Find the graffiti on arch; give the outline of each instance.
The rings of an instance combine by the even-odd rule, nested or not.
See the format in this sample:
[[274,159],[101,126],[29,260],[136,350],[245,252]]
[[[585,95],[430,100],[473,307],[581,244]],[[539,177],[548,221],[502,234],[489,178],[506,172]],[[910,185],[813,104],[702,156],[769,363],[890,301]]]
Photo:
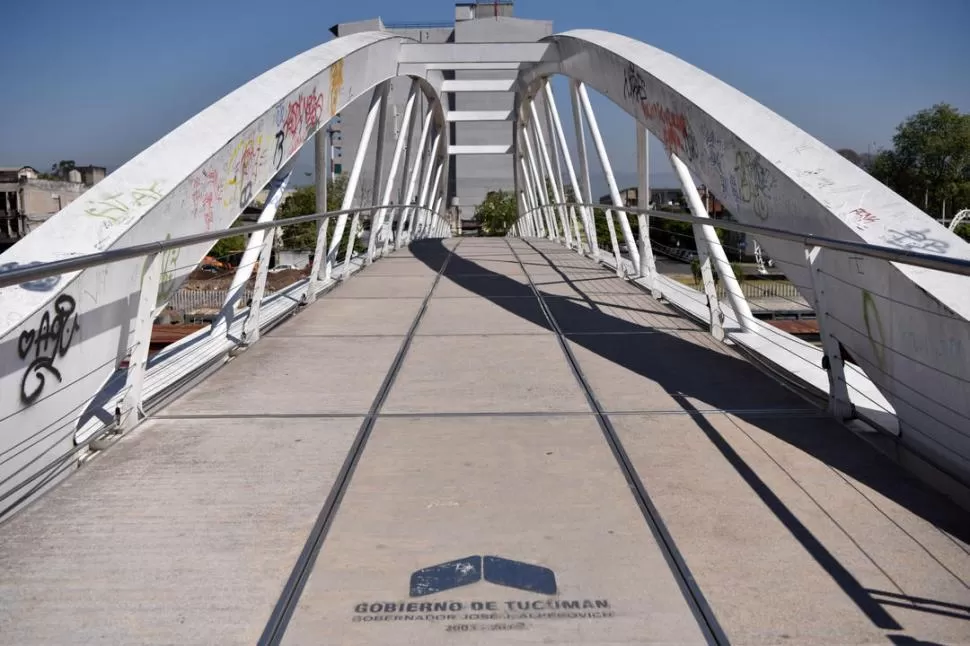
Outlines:
[[637,104],[647,121],[658,125],[659,136],[666,149],[691,162],[697,158],[698,148],[693,132],[684,114],[670,109],[660,102],[649,100],[646,84],[638,69],[633,64],[628,64],[624,76],[624,98]]
[[731,177],[730,182],[731,191],[735,201],[749,205],[758,217],[764,221],[769,217],[769,207],[772,195],[776,182],[769,169],[763,165],[761,156],[753,152],[738,150],[735,159],[734,173]]
[[70,349],[76,333],[80,330],[74,297],[66,294],[62,294],[57,297],[52,308],[44,312],[36,328],[23,330],[18,339],[17,350],[19,359],[30,362],[21,378],[20,400],[26,405],[31,405],[43,394],[49,378],[62,382],[62,376],[55,362],[64,357]]

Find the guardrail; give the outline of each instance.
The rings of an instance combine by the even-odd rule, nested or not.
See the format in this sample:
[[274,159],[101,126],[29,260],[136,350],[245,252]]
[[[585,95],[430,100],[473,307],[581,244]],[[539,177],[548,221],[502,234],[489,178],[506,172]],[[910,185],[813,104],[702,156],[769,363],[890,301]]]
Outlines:
[[[206,329],[213,342],[198,338],[185,340],[194,343],[193,352],[201,358],[162,372],[189,375],[201,367],[194,364],[203,361],[208,365],[232,351],[232,347],[245,346],[257,341],[265,320],[261,318],[264,303],[270,303],[272,311],[269,316],[274,322],[286,314],[279,308],[280,296],[284,296],[286,313],[313,301],[318,293],[363,265],[384,253],[392,241],[395,248],[405,241],[451,234],[447,222],[432,209],[424,206],[387,204],[311,214],[120,248],[0,271],[0,287],[7,287],[136,258],[146,258],[145,267],[137,293],[138,308],[130,344],[122,350],[128,353],[126,361],[118,359],[124,384],[114,395],[103,390],[90,395],[104,399],[105,411],[114,410],[114,421],[97,431],[84,431],[85,442],[106,430],[128,430],[140,421],[145,403],[144,386],[148,364],[148,353],[161,280],[162,256],[166,251],[240,235],[274,231],[280,228],[315,222],[320,223],[315,259],[305,288],[293,285],[276,294],[266,294],[269,258],[276,235],[266,235],[261,242],[250,237],[246,254],[259,254],[239,267],[216,321]],[[385,233],[383,248],[370,247],[368,252],[353,253],[353,240],[349,238],[341,275],[330,280],[329,260],[342,251],[341,239],[328,254],[327,235],[329,220],[335,217],[384,212],[381,228]],[[233,311],[236,303],[249,292],[252,302],[242,311]],[[171,374],[165,374],[162,385],[152,384],[154,390],[170,388]],[[161,359],[180,364],[187,363],[180,357],[169,352]],[[258,263],[254,288],[246,288]],[[221,334],[212,334],[217,328]]]
[[[795,243],[804,247],[803,262],[808,274],[809,284],[795,287],[804,289],[806,303],[798,303],[815,311],[822,343],[821,365],[826,374],[829,411],[840,420],[855,416],[856,409],[849,391],[853,389],[858,400],[862,381],[863,396],[872,401],[883,397],[865,374],[854,367],[846,368],[844,348],[833,334],[826,333],[827,327],[844,322],[829,319],[826,290],[820,288],[820,281],[833,280],[818,261],[822,249],[970,277],[970,260],[791,231],[707,217],[635,207],[581,203],[553,203],[532,208],[519,215],[511,232],[526,235],[547,234],[549,230],[568,228],[561,236],[558,232],[552,237],[566,241],[577,238],[576,250],[583,254],[587,248],[598,261],[614,266],[619,276],[643,279],[656,298],[667,297],[684,300],[683,287],[665,277],[661,280],[652,262],[652,249],[644,235],[646,216],[677,221],[693,225],[704,293],[698,299],[688,298],[690,305],[685,311],[698,318],[706,316],[712,336],[719,340],[726,339],[725,320],[739,326],[741,334],[768,335],[752,313],[745,290],[737,279],[720,242],[713,229],[717,228]],[[611,253],[600,258],[594,222],[584,223],[597,210],[607,213],[614,212],[639,215],[640,239],[634,243],[640,247],[640,267],[623,257],[611,225]],[[727,294],[734,313],[733,318],[722,309],[718,297]],[[818,370],[819,360],[794,368],[793,373]],[[810,354],[799,349],[799,362]],[[783,344],[773,338],[767,340],[780,348]],[[770,294],[796,301],[787,294]],[[732,341],[742,338],[732,332]],[[789,346],[782,351],[794,354]],[[715,267],[720,280],[715,282]]]

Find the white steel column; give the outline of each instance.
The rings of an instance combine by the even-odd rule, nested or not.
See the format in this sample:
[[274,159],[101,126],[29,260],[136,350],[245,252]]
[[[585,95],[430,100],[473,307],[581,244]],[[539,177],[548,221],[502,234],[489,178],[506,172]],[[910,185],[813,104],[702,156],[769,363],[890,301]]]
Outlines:
[[436,167],[434,180],[426,201],[423,205],[427,210],[423,211],[424,214],[421,234],[425,238],[430,237],[430,233],[437,218],[437,213],[432,206],[441,198],[436,197],[441,178],[444,170],[444,162],[439,162]]
[[395,249],[399,249],[403,238],[405,223],[411,212],[411,204],[415,195],[424,157],[423,153],[427,142],[433,116],[433,112],[430,109],[425,117],[414,159],[407,190],[402,203],[403,207],[399,216],[398,230],[395,239]]
[[[530,101],[529,107],[532,117],[539,156],[538,162],[540,166],[540,172],[545,175],[553,194],[553,199],[557,206],[549,210],[558,216],[558,223],[562,228],[563,242],[567,248],[571,247],[571,236],[567,219],[562,206],[563,200],[559,189],[556,183],[552,166],[541,125],[535,105],[535,101]],[[545,182],[543,182],[543,189],[545,192]]]
[[[712,225],[702,225],[701,229],[712,256],[718,273],[725,286],[730,301],[742,330],[751,332],[753,316],[750,309],[714,229]],[[703,202],[686,166],[676,155],[670,153],[671,162],[687,197],[691,212],[698,217],[709,217]]]
[[545,190],[545,183],[537,168],[536,158],[528,125],[523,124],[523,131],[526,141],[526,148],[528,164],[533,176],[534,187],[540,207],[540,210],[543,214],[549,240],[558,240],[558,231],[555,225],[554,218],[548,205],[547,194]]
[[703,227],[698,225],[692,225],[693,232],[697,250],[703,288],[706,296],[709,313],[710,332],[715,339],[721,341],[725,338],[724,325],[724,315],[717,294],[708,243],[702,231]]
[[142,407],[142,394],[145,375],[147,368],[149,349],[154,319],[154,311],[157,299],[161,276],[162,255],[157,253],[146,257],[143,271],[134,331],[134,343],[129,357],[124,394],[119,425],[121,431],[127,431],[137,425]]
[[[546,93],[547,109],[551,119],[550,129],[553,137],[559,143],[576,200],[580,205],[586,201],[583,196],[584,192],[580,190],[559,114],[554,97],[551,84],[546,84]],[[580,218],[583,223],[583,227],[591,253],[593,248],[588,239],[589,235],[590,220],[584,208],[579,208]],[[576,233],[578,252],[583,254],[583,237],[580,233],[576,221],[576,207],[570,207],[571,216],[577,229]]]
[[[251,345],[260,339],[260,321],[262,300],[263,300],[274,243],[278,229],[267,231],[259,257],[257,275],[251,299],[247,316],[243,323],[242,340],[245,345]],[[318,222],[318,234],[320,226],[326,226],[326,218],[322,222]]]
[[[580,99],[589,124],[591,134],[609,187],[612,200],[615,206],[621,208],[625,206],[620,196],[611,165],[588,96],[585,85],[579,84]],[[617,212],[635,273],[640,265],[639,253],[636,247],[636,241],[633,237],[627,214],[621,210]],[[618,267],[618,272],[622,272],[622,268]]]
[[416,240],[415,236],[421,236],[421,229],[424,225],[425,220],[424,216],[425,212],[421,207],[424,207],[427,202],[433,174],[438,166],[437,161],[437,153],[441,140],[441,134],[439,131],[435,136],[430,153],[425,160],[426,166],[426,170],[422,184],[417,204],[417,208],[411,218],[412,222],[411,227],[411,238]]
[[[322,213],[327,211],[328,195],[328,184],[330,179],[329,156],[329,137],[327,131],[329,121],[314,135],[314,163],[315,199],[316,207],[315,212]],[[326,221],[322,219],[316,222],[318,238],[322,227],[326,226]]]
[[826,293],[823,276],[818,261],[823,249],[806,245],[805,250],[805,258],[811,283],[814,303],[824,355],[823,366],[826,370],[829,386],[828,408],[830,413],[839,419],[847,419],[854,416],[854,407],[851,401],[845,376],[844,360],[839,342],[829,330],[827,301],[831,297]]
[[[559,142],[552,114],[554,103],[549,101],[548,97],[552,96],[552,88],[547,78],[544,87],[546,98],[544,105],[544,114],[547,130],[549,134],[549,143],[552,153],[552,170],[553,180],[557,186],[560,194],[562,203],[567,204],[568,200],[563,179],[561,158]],[[583,246],[578,224],[575,213],[575,207],[566,205],[562,207],[567,226],[571,225],[570,231],[572,239],[576,241],[576,249],[579,254],[583,254]]]
[[[385,80],[375,91],[380,91],[380,103],[378,113],[378,129],[371,195],[371,206],[379,204],[378,200],[381,192],[384,144],[386,132],[388,94],[390,87],[390,82]],[[344,272],[341,277],[342,281],[349,278],[350,261],[354,253],[355,242],[358,235],[358,227],[362,227],[361,223],[362,215],[360,210],[353,213],[344,262]],[[375,235],[374,226],[375,210],[363,211],[369,218],[371,239]]]
[[[650,240],[649,225],[649,216],[641,212],[638,216],[640,263],[638,270],[640,276],[646,278],[653,297],[659,299],[661,295],[658,280],[655,260]],[[635,121],[637,138],[638,182],[638,206],[643,209],[648,209],[650,198],[649,167],[649,133],[642,125]]]
[[[210,327],[210,335],[222,334],[228,331],[234,316],[236,304],[252,274],[253,270],[261,251],[265,237],[275,235],[273,231],[256,231],[251,234],[239,265],[236,271],[217,319]],[[287,165],[268,185],[269,198],[256,223],[265,223],[273,220],[291,175],[291,165]]]
[[[401,158],[406,142],[409,141],[411,135],[412,115],[419,87],[418,80],[413,80],[404,111],[401,131],[399,132],[383,196],[378,204],[385,205],[391,202],[394,187]],[[372,217],[371,234],[368,244],[367,259],[368,264],[373,261],[377,236],[383,227],[384,221],[388,210],[382,209]]]
[[[585,196],[585,202],[591,204],[593,203],[589,170],[584,126],[577,81],[570,80],[570,94],[577,147],[577,151],[580,167],[580,177],[582,184],[582,192]],[[599,260],[600,254],[595,223],[595,211],[590,208],[585,208],[591,254],[595,260]]]
[[522,172],[523,182],[525,185],[524,198],[526,202],[526,207],[530,214],[529,217],[533,224],[537,237],[545,237],[546,233],[541,210],[539,210],[539,206],[525,156],[524,155],[519,158],[519,162]]
[[[373,128],[379,114],[385,89],[386,81],[373,91],[370,107],[366,118],[350,175],[348,181],[340,210],[347,210],[351,208],[358,185],[361,171],[366,154]],[[333,265],[339,253],[339,246],[346,226],[347,214],[345,213],[338,216],[335,230],[327,251],[325,279],[330,280],[333,270]],[[353,240],[349,239],[349,247],[353,248]],[[354,214],[355,221],[358,215]]]

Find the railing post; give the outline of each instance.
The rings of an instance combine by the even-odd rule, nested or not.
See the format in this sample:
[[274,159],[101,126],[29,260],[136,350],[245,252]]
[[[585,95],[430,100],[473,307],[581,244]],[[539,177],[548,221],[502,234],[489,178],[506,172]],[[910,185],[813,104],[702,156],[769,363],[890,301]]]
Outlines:
[[[607,152],[600,133],[597,122],[584,85],[579,83],[579,98],[586,116],[601,165],[607,181],[613,203],[618,209],[626,206],[621,199]],[[633,237],[627,214],[622,211],[618,211],[621,229],[627,242],[630,258],[634,268],[634,272],[638,271],[640,264],[639,254],[636,241]],[[617,272],[622,276],[622,268],[618,262]]]
[[838,419],[848,419],[854,416],[854,407],[850,399],[845,374],[845,368],[840,343],[829,330],[827,304],[828,297],[825,291],[824,279],[819,265],[820,247],[805,245],[805,258],[810,278],[816,315],[823,348],[823,367],[826,371],[829,384],[828,408],[830,413]]
[[[725,286],[730,301],[741,329],[746,332],[751,331],[753,318],[751,311],[714,229],[712,225],[700,225],[701,232],[707,242],[707,246],[713,258],[719,275]],[[672,165],[681,183],[692,214],[702,218],[709,218],[703,202],[686,166],[676,155],[668,151]]]
[[714,278],[707,241],[700,225],[692,225],[695,242],[697,249],[703,287],[707,302],[709,313],[710,332],[716,340],[723,341],[725,337],[724,326],[724,315],[717,296],[716,284]]
[[154,320],[153,316],[158,295],[161,275],[161,255],[156,253],[146,257],[142,274],[138,305],[134,329],[134,342],[129,356],[124,395],[120,411],[119,428],[122,432],[130,430],[138,423],[143,404],[143,390]]
[[[251,345],[260,339],[260,321],[261,308],[274,244],[278,230],[274,229],[266,232],[259,258],[259,265],[248,314],[243,324],[242,342],[246,345]],[[325,229],[326,225],[326,218],[318,222],[318,226]]]
[[[649,217],[641,212],[638,216],[640,255],[641,264],[638,269],[640,276],[646,278],[653,297],[657,299],[661,297],[655,260],[650,239],[649,224]],[[648,131],[636,121],[637,143],[638,177],[638,207],[648,210],[650,201],[649,162],[649,140]]]
[[[577,151],[580,167],[580,177],[582,184],[582,192],[586,197],[586,203],[593,203],[589,170],[585,131],[582,113],[580,106],[579,85],[577,81],[571,79],[570,86],[570,94],[577,147]],[[600,253],[595,223],[595,209],[585,209],[589,228],[588,233],[592,259],[599,261]]]

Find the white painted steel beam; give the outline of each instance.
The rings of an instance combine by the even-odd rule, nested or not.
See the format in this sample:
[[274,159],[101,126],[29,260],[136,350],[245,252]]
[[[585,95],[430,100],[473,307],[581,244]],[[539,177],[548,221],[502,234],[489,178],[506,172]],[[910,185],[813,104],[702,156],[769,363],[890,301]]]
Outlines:
[[492,63],[406,63],[397,65],[398,76],[409,76],[426,77],[429,72],[444,71],[515,71],[523,69],[529,65],[528,63],[510,62],[505,63],[499,62]]
[[479,110],[475,111],[450,111],[446,113],[446,120],[450,122],[474,122],[497,121],[509,121],[513,119],[511,110]]
[[510,78],[508,79],[491,79],[447,80],[443,81],[441,87],[441,93],[447,93],[472,92],[510,92],[513,88],[516,79]]
[[[593,203],[589,170],[585,130],[582,111],[579,104],[578,83],[571,80],[570,87],[571,106],[574,122],[575,138],[577,145],[577,153],[579,162],[582,193],[586,198],[586,203]],[[599,261],[600,253],[595,225],[595,211],[585,208],[588,224],[589,241],[593,258]]]
[[514,151],[512,145],[506,145],[500,144],[498,145],[450,145],[448,151],[449,155],[499,155],[510,154]]
[[434,64],[477,63],[534,63],[543,60],[551,46],[547,43],[436,43],[406,44],[402,45],[398,59],[401,64],[415,63]]
[[425,148],[429,134],[433,115],[430,109],[425,118],[418,144],[415,150],[416,152],[406,193],[402,203],[404,207],[399,217],[398,229],[395,238],[395,249],[399,249],[402,243],[405,232],[405,224],[412,215],[413,210],[410,206],[415,197],[420,176]]

